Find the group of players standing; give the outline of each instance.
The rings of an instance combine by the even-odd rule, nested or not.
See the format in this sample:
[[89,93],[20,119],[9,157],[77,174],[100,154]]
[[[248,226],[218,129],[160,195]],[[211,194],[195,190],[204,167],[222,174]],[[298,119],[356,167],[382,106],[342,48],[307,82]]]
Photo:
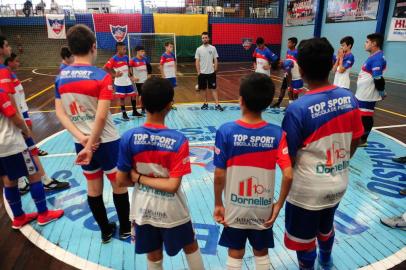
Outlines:
[[[239,91],[242,116],[239,120],[221,125],[216,134],[214,157],[214,189],[215,205],[213,214],[216,221],[224,225],[219,244],[228,248],[227,269],[241,269],[247,239],[253,248],[256,270],[270,269],[268,249],[274,247],[272,226],[286,201],[285,216],[285,246],[297,252],[299,269],[313,269],[317,257],[321,268],[330,269],[333,264],[331,255],[334,242],[334,214],[348,186],[349,161],[355,152],[361,138],[369,133],[368,123],[361,114],[372,111],[376,101],[385,96],[382,73],[386,66],[381,49],[383,40],[381,34],[368,35],[365,47],[372,54],[363,66],[358,82],[357,99],[348,89],[330,84],[328,78],[333,65],[333,48],[326,38],[315,38],[302,41],[295,51],[296,40],[290,39],[290,46],[287,59],[282,64],[287,73],[285,86],[300,92],[303,87],[298,80],[297,71],[307,84],[309,91],[288,107],[281,127],[265,122],[261,114],[272,103],[275,88],[270,76],[270,66],[278,60],[264,45],[260,38],[254,54],[256,72],[242,79]],[[95,36],[85,25],[77,25],[70,28],[67,34],[69,48],[74,56],[74,63],[61,69],[55,83],[55,105],[57,118],[73,137],[77,153],[76,164],[81,165],[87,181],[89,207],[101,230],[103,243],[109,242],[115,233],[116,225],[108,220],[103,198],[103,175],[107,176],[113,188],[113,198],[120,224],[119,238],[126,240],[135,229],[136,253],[147,254],[148,269],[162,269],[163,245],[168,255],[173,256],[183,249],[190,269],[204,269],[203,261],[198,247],[185,197],[181,188],[182,177],[191,172],[188,141],[184,135],[165,126],[165,116],[172,110],[176,80],[176,69],[170,43],[166,44],[166,51],[161,60],[161,71],[164,78],[147,78],[149,67],[139,46],[136,58],[129,60],[121,44],[117,45],[118,53],[104,66],[113,76],[92,65],[97,55]],[[51,211],[47,209],[43,187],[37,172],[36,163],[29,154],[24,138],[29,139],[31,134],[20,114],[16,110],[9,75],[1,65],[0,106],[1,141],[0,174],[5,185],[5,196],[14,215],[12,228],[19,228],[35,219],[42,225],[59,218],[63,214],[62,210]],[[115,95],[132,97],[133,113],[138,117],[134,88],[130,87],[134,82],[140,84],[142,108],[146,111],[145,125],[129,130],[120,137],[114,125],[110,112],[111,101]],[[216,89],[217,53],[214,47],[208,44],[208,34],[202,33],[203,46],[196,51],[196,67],[199,74],[198,90]],[[27,175],[31,183],[31,193],[40,214],[24,214],[15,180]],[[337,56],[335,63],[337,79],[352,66],[353,61],[347,50]],[[278,200],[274,203],[276,163],[282,170],[282,182]],[[10,55],[10,49],[5,38],[0,38],[0,57]],[[131,210],[127,187],[134,187]],[[343,43],[350,49],[353,43],[348,37]],[[214,90],[217,110],[222,110]],[[122,99],[123,119],[126,105]],[[135,67],[134,74],[129,71],[129,66]],[[203,110],[208,107],[206,95]]]

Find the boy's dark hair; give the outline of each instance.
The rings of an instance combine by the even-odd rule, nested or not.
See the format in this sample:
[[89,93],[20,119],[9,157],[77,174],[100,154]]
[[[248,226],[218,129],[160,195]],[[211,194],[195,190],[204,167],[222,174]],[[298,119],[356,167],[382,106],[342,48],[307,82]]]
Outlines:
[[165,42],[165,47],[170,46],[168,45],[173,45],[175,44],[171,41],[167,41],[169,42]]
[[202,32],[201,36],[205,35],[209,36],[209,33],[207,32]]
[[382,49],[383,45],[384,38],[382,34],[378,33],[372,33],[374,34],[369,34],[367,37],[370,41],[375,42],[378,48]]
[[295,44],[295,47],[297,45],[298,41],[299,40],[295,37],[292,37],[288,38],[288,41],[290,41]]
[[116,42],[116,48],[120,46],[126,46],[124,42]]
[[325,38],[314,38],[310,39],[301,41],[298,47],[298,57],[297,61],[299,66],[302,70],[306,78],[306,79],[314,81],[322,81],[327,79],[332,68],[333,64],[333,58],[334,50],[329,41]]
[[85,25],[81,24],[79,24],[70,28],[67,33],[68,46],[70,50],[73,55],[85,55],[89,53],[96,42],[95,36],[93,32]]
[[72,54],[68,47],[66,46],[62,46],[60,51],[60,55],[62,59],[64,59],[68,58],[72,56]]
[[142,87],[142,91],[141,96],[142,103],[146,110],[150,113],[157,113],[162,111],[166,108],[168,104],[172,102],[174,98],[174,89],[172,85],[169,80],[162,78],[157,77],[153,77],[146,80]]
[[340,41],[340,45],[341,44],[345,43],[348,47],[349,46],[351,45],[351,48],[353,48],[354,40],[352,36],[347,36],[343,37]]
[[261,45],[265,43],[265,41],[263,37],[258,37],[256,40],[256,44],[259,45]]
[[4,45],[6,40],[7,40],[5,36],[1,35],[0,36],[0,48],[3,48]]
[[144,50],[146,49],[142,46],[136,46],[135,48],[135,52],[142,51],[140,50]]
[[240,86],[240,95],[245,105],[249,111],[255,112],[259,113],[266,109],[271,103],[274,97],[275,89],[273,82],[270,77],[264,74],[256,73],[252,73],[242,79]]
[[14,53],[11,53],[11,55],[5,59],[4,64],[6,66],[10,65],[9,64],[9,62],[13,62],[17,57],[18,56]]

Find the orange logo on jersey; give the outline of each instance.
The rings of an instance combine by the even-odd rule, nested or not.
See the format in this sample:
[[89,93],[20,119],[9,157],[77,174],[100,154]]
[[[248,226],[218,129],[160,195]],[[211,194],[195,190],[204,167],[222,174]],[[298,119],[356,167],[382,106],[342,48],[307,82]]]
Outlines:
[[72,117],[73,116],[79,115],[82,112],[86,112],[86,108],[83,106],[79,104],[79,106],[76,101],[73,101],[69,106]]

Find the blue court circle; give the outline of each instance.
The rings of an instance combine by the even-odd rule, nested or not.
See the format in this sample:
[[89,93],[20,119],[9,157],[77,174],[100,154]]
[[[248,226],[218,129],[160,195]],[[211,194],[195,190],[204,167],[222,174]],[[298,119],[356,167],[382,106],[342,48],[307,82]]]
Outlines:
[[[399,196],[399,191],[406,187],[406,171],[404,165],[393,163],[390,158],[406,153],[405,145],[379,132],[373,131],[370,136],[368,148],[359,148],[350,165],[350,184],[335,217],[336,238],[333,253],[335,266],[339,269],[356,269],[382,260],[405,248],[406,244],[406,232],[388,228],[380,224],[379,218],[403,214],[405,210],[405,197]],[[41,142],[41,149],[49,152],[49,156],[41,158],[46,171],[53,177],[64,178],[70,181],[71,189],[46,195],[51,207],[65,209],[65,215],[62,219],[43,227],[33,224],[22,232],[38,246],[55,257],[79,268],[94,269],[99,265],[104,267],[116,269],[146,269],[146,255],[134,255],[134,244],[118,240],[117,236],[110,244],[102,245],[100,239],[100,233],[87,205],[86,182],[80,167],[74,164],[74,144],[68,131],[62,131]],[[185,134],[189,138],[192,164],[192,173],[183,178],[182,187],[186,195],[206,269],[224,269],[227,256],[226,249],[217,245],[222,227],[215,224],[212,215],[214,201],[213,186],[213,146],[216,128],[226,122],[238,119],[240,115],[239,105],[226,103],[224,112],[215,111],[213,105],[208,111],[201,111],[199,104],[177,105],[177,110],[171,111],[167,118],[166,125]],[[284,221],[283,209],[274,227],[275,241],[275,248],[269,251],[273,269],[297,269],[296,257],[295,253],[287,250],[283,243]],[[165,256],[164,269],[187,269],[186,259],[182,252],[174,257]],[[119,115],[114,115],[114,121],[121,134],[129,129],[143,124],[144,118],[134,118],[127,122],[122,121]],[[110,219],[116,220],[111,187],[105,178],[104,199]],[[279,109],[269,109],[263,113],[265,120],[280,125],[283,118],[283,111]],[[244,269],[254,269],[254,260],[252,250],[248,246],[244,261]],[[35,211],[35,206],[28,194],[22,198],[25,211]],[[278,196],[281,175],[278,168],[276,175],[276,196]]]

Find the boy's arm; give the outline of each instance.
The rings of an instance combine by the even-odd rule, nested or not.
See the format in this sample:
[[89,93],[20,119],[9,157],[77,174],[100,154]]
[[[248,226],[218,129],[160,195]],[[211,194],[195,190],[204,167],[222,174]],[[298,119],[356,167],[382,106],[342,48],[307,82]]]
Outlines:
[[215,207],[213,215],[216,222],[220,223],[221,224],[226,225],[225,218],[224,220],[225,211],[222,199],[222,195],[224,188],[226,180],[226,170],[218,167],[215,169],[214,178],[214,187],[215,203]]
[[161,64],[160,63],[159,68],[162,78],[165,78],[163,67],[163,64]]
[[196,70],[198,75],[201,73],[200,66],[200,59],[198,58],[196,58],[195,63]]
[[55,98],[55,103],[56,115],[59,120],[63,126],[65,128],[84,146],[86,145],[88,138],[88,136],[84,135],[71,121],[64,109],[61,100],[57,98],[56,100]]
[[214,59],[214,72],[217,72],[218,68],[218,59],[216,56]]
[[110,108],[111,100],[99,100],[98,103],[95,119],[92,131],[84,149],[78,154],[76,161],[77,165],[88,165],[92,159],[94,146],[98,144],[101,135],[104,130]]
[[179,188],[181,183],[182,177],[157,178],[146,176],[139,173],[132,169],[131,174],[131,178],[134,183],[142,184],[161,191],[171,193],[175,193],[177,192]]
[[114,61],[112,57],[104,66],[103,68],[106,72],[110,74],[112,78],[119,77],[120,77],[124,74],[120,71],[115,71],[113,68],[113,61]]

